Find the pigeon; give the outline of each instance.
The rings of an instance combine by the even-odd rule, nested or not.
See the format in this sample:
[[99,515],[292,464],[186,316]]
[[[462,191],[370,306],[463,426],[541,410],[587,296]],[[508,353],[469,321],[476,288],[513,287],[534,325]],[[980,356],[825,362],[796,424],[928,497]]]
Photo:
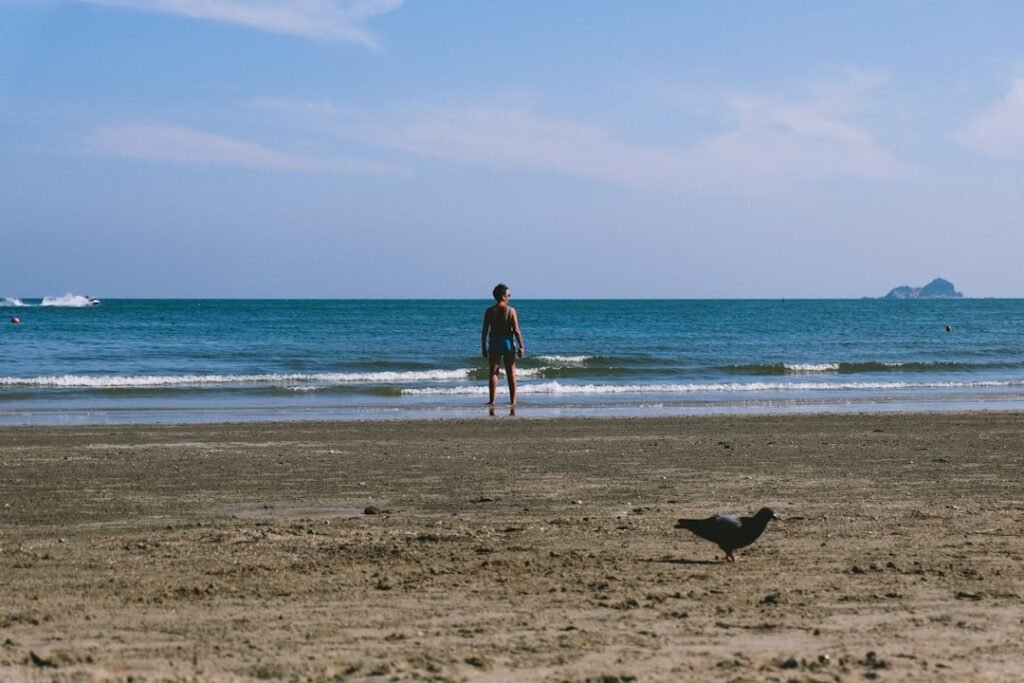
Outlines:
[[735,550],[752,544],[764,531],[769,521],[773,519],[780,519],[772,509],[766,507],[761,509],[752,517],[744,517],[734,514],[712,516],[705,519],[679,519],[674,528],[687,529],[702,538],[717,544],[725,554],[725,562],[736,562]]

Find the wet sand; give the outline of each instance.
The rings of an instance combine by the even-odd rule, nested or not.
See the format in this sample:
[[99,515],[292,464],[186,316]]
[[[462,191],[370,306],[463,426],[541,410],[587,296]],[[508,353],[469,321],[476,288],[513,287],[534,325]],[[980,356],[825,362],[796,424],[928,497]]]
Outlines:
[[[0,428],[0,680],[142,680],[847,681],[1019,681],[1024,673],[1024,414],[982,413],[955,414],[707,417],[660,419],[484,419],[464,421]],[[767,504],[784,517],[729,565],[715,546],[673,526],[678,517],[737,511],[748,514]]]

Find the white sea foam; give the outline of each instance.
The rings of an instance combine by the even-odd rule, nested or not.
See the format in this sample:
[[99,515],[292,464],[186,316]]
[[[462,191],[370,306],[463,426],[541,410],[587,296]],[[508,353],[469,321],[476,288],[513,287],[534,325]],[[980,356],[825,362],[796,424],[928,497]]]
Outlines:
[[[517,391],[524,394],[581,395],[652,394],[682,395],[700,393],[807,392],[836,391],[891,391],[931,389],[1007,388],[1024,386],[1024,381],[931,382],[836,382],[776,383],[768,382],[732,383],[619,385],[611,384],[565,384],[553,382],[519,384]],[[416,387],[403,389],[402,393],[408,395],[456,395],[480,393],[486,387],[474,386]]]
[[[297,391],[321,389],[333,385],[358,384],[378,384],[382,385],[431,383],[435,385],[404,387],[400,393],[407,395],[435,396],[476,394],[486,389],[484,383],[462,384],[472,378],[474,370],[465,368],[452,370],[348,373],[280,373],[224,375],[74,375],[23,377],[0,376],[0,387],[80,388],[85,389],[143,389],[148,388],[229,385],[280,385]],[[990,380],[984,381],[911,382],[772,382],[612,384],[566,384],[556,381],[520,383],[518,389],[521,394],[582,395],[650,394],[685,395],[699,393],[811,392],[846,391],[895,391],[929,389],[967,389],[1024,387],[1024,380]],[[516,375],[527,377],[537,374],[538,370],[519,370]]]
[[588,361],[593,360],[596,356],[586,355],[540,355],[535,357],[537,360],[559,366],[581,366]]
[[839,370],[840,366],[838,363],[799,363],[793,364],[785,363],[784,367],[786,371],[798,374],[802,374],[835,372]]
[[88,307],[95,304],[95,300],[87,296],[68,293],[68,294],[58,297],[44,297],[40,305],[42,306],[63,307]]
[[394,372],[279,374],[219,375],[174,375],[100,376],[76,375],[25,377],[0,377],[0,386],[21,387],[120,389],[206,385],[267,384],[295,384],[318,383],[324,385],[354,383],[399,383],[467,380],[471,371],[467,369]]
[[25,307],[28,305],[19,299],[11,297],[12,298],[8,298],[0,299],[0,307]]

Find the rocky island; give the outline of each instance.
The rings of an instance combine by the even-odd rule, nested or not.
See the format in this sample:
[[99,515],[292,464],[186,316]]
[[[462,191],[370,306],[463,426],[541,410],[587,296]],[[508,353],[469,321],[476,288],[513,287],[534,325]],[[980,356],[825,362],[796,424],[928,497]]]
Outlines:
[[924,287],[918,287],[902,286],[892,289],[883,299],[905,300],[910,299],[958,299],[963,298],[963,294],[955,289],[954,284],[942,278],[936,278]]

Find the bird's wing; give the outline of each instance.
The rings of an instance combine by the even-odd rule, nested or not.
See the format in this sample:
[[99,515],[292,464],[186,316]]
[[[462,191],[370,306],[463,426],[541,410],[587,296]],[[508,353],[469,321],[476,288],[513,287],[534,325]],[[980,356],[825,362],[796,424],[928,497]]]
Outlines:
[[741,529],[741,524],[738,515],[721,515],[700,519],[680,519],[678,526],[688,529],[696,535],[707,540],[723,546],[730,545]]
[[730,514],[728,515],[720,515],[713,518],[713,522],[715,526],[717,537],[715,541],[722,548],[728,552],[734,549],[740,545],[743,534],[743,524],[741,518],[736,514]]

